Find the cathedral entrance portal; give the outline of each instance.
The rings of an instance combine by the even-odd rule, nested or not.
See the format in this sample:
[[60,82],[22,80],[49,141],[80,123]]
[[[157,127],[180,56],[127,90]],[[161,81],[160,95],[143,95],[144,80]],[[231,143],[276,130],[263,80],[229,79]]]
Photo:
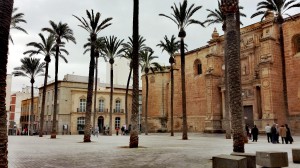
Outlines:
[[254,126],[253,115],[253,106],[244,106],[244,114],[245,124],[249,125],[251,128]]
[[103,116],[99,116],[101,117],[98,117],[98,123],[99,131],[101,134],[104,130],[103,129],[104,124],[104,120]]

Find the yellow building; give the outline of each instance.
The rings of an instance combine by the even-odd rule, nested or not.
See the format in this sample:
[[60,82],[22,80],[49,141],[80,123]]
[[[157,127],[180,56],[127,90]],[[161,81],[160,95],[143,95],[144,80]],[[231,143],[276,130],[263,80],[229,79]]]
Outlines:
[[[28,124],[32,125],[33,127],[33,133],[36,133],[38,131],[39,125],[39,120],[38,105],[39,100],[38,97],[34,97],[33,114],[32,116],[31,111],[31,98],[23,100],[22,99],[21,106],[21,118],[20,116],[21,131],[29,129],[28,128]],[[29,119],[31,118],[32,123],[30,123]]]
[[[85,123],[86,105],[87,93],[88,77],[72,75],[65,75],[64,79],[58,82],[57,123],[57,130],[58,134],[82,134],[84,130]],[[109,112],[110,90],[110,85],[101,83],[98,84],[96,101],[96,113],[95,122],[99,129],[102,133],[105,125],[106,129],[109,125]],[[115,128],[121,128],[125,123],[125,95],[126,87],[122,86],[114,85],[113,97],[113,101],[112,126],[113,133],[115,133]],[[54,83],[47,84],[46,93],[46,101],[44,115],[44,121],[45,119],[43,131],[47,134],[51,133],[52,126],[53,115],[54,97]],[[129,115],[128,119],[130,123],[131,106],[132,98],[130,89],[128,100],[128,107]],[[39,90],[39,113],[41,108],[42,96],[43,87],[40,87]],[[94,98],[93,96],[91,122],[93,125],[94,113]]]

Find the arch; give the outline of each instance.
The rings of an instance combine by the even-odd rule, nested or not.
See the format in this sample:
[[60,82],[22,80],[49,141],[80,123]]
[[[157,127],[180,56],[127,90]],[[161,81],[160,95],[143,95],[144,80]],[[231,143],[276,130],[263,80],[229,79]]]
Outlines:
[[200,60],[198,59],[197,58],[194,62],[194,74],[195,76],[200,75],[203,73],[202,68],[202,64]]

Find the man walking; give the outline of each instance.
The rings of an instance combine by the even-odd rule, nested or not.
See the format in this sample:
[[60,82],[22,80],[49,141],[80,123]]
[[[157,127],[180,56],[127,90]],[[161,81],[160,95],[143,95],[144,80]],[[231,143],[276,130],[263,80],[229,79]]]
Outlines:
[[271,128],[269,124],[268,123],[265,127],[265,131],[267,135],[267,137],[268,143],[272,142],[271,133]]

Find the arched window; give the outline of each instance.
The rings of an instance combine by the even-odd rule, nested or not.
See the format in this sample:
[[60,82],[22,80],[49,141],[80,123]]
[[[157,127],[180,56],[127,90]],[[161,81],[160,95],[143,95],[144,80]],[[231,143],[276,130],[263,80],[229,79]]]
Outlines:
[[194,63],[194,75],[196,76],[197,75],[201,75],[202,73],[202,65],[200,60],[198,59],[196,59]]
[[86,110],[86,99],[82,98],[80,100],[79,108],[79,112],[85,112]]
[[116,100],[116,107],[115,112],[121,112],[121,101],[120,100]]
[[120,127],[120,117],[115,117],[115,129],[119,129]]
[[299,56],[298,55],[300,56],[300,34],[299,34],[293,37],[293,46],[295,53],[295,55]]
[[100,99],[99,102],[99,112],[104,112],[104,108],[105,108],[104,104],[104,100],[102,99]]
[[83,131],[84,130],[85,122],[85,117],[78,117],[77,120],[77,130],[79,131]]

